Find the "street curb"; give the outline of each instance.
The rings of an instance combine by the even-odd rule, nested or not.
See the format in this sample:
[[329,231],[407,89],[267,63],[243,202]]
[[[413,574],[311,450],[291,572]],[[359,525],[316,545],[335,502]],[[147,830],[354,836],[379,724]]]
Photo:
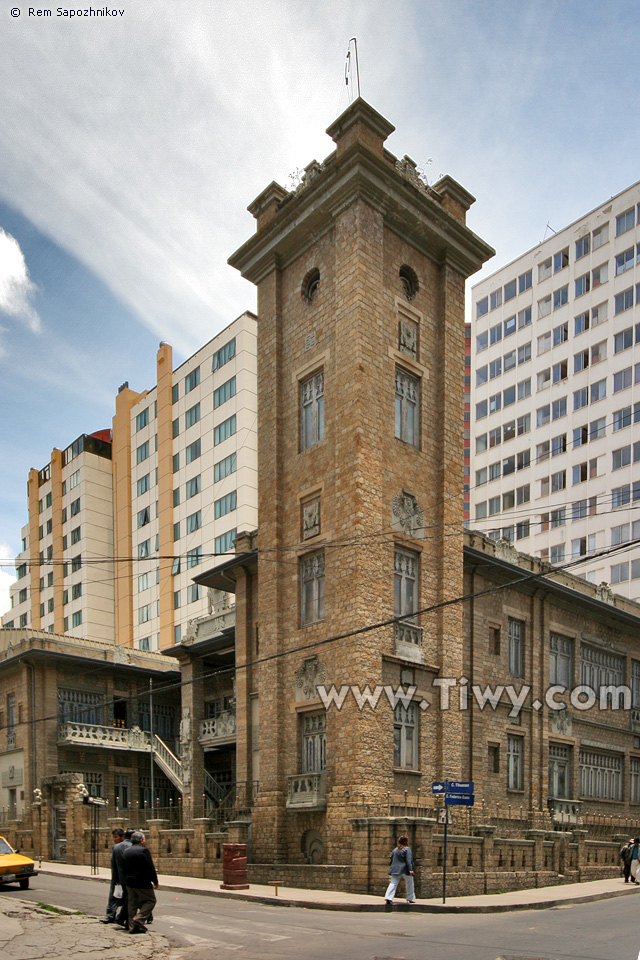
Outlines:
[[[541,910],[586,903],[626,896],[632,896],[638,893],[635,887],[569,898],[558,898],[551,900],[543,900],[527,903],[499,903],[487,905],[468,905],[460,904],[444,905],[421,903],[410,904],[398,903],[389,911],[385,903],[375,904],[342,903],[299,900],[294,898],[244,894],[240,892],[230,892],[219,890],[188,889],[183,886],[177,886],[162,883],[160,889],[169,892],[199,895],[231,900],[275,906],[305,909],[343,912],[370,913],[484,914],[532,910]],[[91,880],[110,884],[110,878],[95,876],[84,877],[73,874],[50,873],[43,869],[41,874],[49,876],[64,876],[80,880]]]

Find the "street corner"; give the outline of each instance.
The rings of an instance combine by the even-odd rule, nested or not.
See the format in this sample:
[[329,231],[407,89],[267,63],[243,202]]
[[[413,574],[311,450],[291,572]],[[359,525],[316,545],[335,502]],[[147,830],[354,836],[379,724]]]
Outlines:
[[[128,936],[123,929],[117,926],[102,926],[97,918],[48,904],[38,904],[0,896],[0,956],[10,950],[10,956],[16,960],[37,960],[54,955],[63,957],[67,960],[91,956],[98,950],[107,952],[111,960],[157,960],[168,957],[170,953],[169,943],[160,934],[152,933],[137,937]],[[41,950],[41,954],[34,954],[34,943]]]

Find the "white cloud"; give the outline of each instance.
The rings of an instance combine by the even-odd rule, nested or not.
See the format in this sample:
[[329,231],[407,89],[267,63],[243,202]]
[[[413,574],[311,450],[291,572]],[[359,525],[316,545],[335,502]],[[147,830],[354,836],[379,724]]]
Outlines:
[[[24,256],[17,241],[0,227],[0,312],[19,319],[26,323],[30,330],[35,333],[39,333],[41,329],[40,318],[32,305],[31,300],[37,289],[30,278]],[[5,332],[5,328],[0,328],[0,332]]]
[[6,561],[13,561],[13,554],[8,544],[4,542],[0,542],[0,564],[4,564],[0,568],[0,613],[9,610],[10,604],[10,586],[15,580],[15,574],[9,573],[9,567],[4,565]]

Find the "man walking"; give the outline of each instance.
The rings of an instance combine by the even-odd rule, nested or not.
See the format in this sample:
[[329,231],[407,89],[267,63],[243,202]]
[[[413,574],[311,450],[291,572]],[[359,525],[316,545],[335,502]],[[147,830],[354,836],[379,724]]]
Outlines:
[[138,934],[147,932],[146,926],[156,903],[156,896],[154,891],[158,886],[158,879],[150,852],[145,846],[145,835],[140,831],[134,831],[131,836],[131,846],[123,852],[123,865],[128,897],[128,932],[132,934]]
[[[125,838],[125,832],[120,828],[114,828],[111,833],[113,842],[111,857],[111,878],[106,915],[100,922],[107,924],[116,922],[123,926],[127,926],[127,896],[125,886],[122,855],[124,850],[131,846],[131,842]],[[118,891],[121,896],[115,896]],[[116,887],[120,887],[119,892]]]

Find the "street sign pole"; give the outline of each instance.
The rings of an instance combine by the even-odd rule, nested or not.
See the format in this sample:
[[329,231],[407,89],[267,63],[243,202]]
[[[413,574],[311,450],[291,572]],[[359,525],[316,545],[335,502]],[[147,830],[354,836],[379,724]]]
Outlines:
[[443,905],[446,901],[446,876],[447,854],[447,844],[448,822],[448,810],[445,818],[444,831],[443,863],[442,897]]

